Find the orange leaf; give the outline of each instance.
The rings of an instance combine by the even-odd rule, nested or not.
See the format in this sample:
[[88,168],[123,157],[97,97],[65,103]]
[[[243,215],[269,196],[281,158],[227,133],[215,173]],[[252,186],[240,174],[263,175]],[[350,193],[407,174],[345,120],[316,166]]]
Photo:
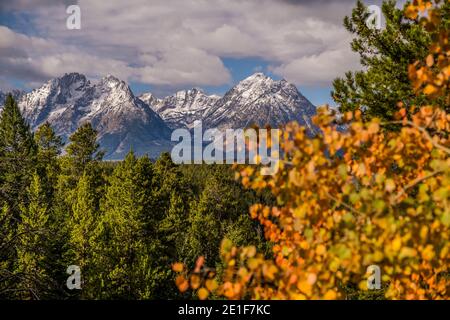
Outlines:
[[183,271],[184,267],[185,266],[181,263],[177,262],[178,263],[174,263],[172,266],[172,270],[175,272],[179,272],[178,273]]
[[199,299],[202,300],[206,300],[209,295],[209,291],[205,288],[203,287],[199,289],[197,294],[198,294]]

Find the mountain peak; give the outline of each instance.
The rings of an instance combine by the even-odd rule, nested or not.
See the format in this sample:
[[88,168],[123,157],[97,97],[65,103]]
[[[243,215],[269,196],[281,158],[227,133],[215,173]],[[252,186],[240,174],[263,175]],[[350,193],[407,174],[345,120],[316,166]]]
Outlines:
[[258,72],[246,78],[238,83],[235,87],[235,88],[243,90],[255,90],[255,88],[269,88],[275,84],[279,83],[279,81],[276,81],[271,78],[263,73]]
[[70,73],[66,73],[58,79],[62,80],[69,81],[71,80],[74,81],[82,79],[86,79],[86,76],[82,74],[76,72],[72,72]]
[[116,87],[120,85],[121,84],[125,84],[125,82],[110,74],[108,74],[108,75],[102,78],[99,83],[111,87]]
[[134,95],[131,90],[131,89],[126,82],[112,75],[107,75],[98,81],[97,87],[103,92],[114,92],[114,96],[116,96],[119,100],[123,99],[127,100],[131,100],[135,99]]
[[242,81],[249,80],[260,79],[264,79],[269,78],[269,77],[265,75],[265,74],[261,72],[256,72],[258,73],[255,73],[251,75]]
[[[136,98],[127,83],[112,75],[108,75],[93,83],[80,73],[69,73],[49,81],[42,86],[19,98],[19,106],[24,116],[34,129],[46,121],[50,122],[57,134],[66,138],[72,134],[80,124],[90,121],[99,133],[99,143],[108,150],[107,159],[120,159],[132,147],[141,154],[148,152],[155,156],[169,146],[170,129],[183,128],[192,129],[194,121],[200,120],[204,122],[204,128],[228,129],[233,128],[245,128],[255,124],[261,126],[268,124],[275,128],[290,121],[295,120],[312,130],[311,116],[315,113],[315,108],[297,89],[294,85],[284,80],[274,80],[263,73],[258,72],[241,81],[222,96],[208,95],[200,88],[179,91],[165,98],[159,99],[150,93],[145,93]],[[0,91],[0,100],[5,96]]]
[[82,123],[90,122],[98,132],[98,140],[101,146],[107,150],[106,159],[121,159],[131,147],[140,155],[148,153],[155,158],[162,151],[166,150],[170,144],[170,130],[160,117],[144,103],[135,97],[126,83],[111,75],[106,76],[95,83],[90,83],[83,74],[76,73],[69,73],[52,80],[22,97],[18,103],[22,113],[33,129],[38,128],[43,122],[49,122],[57,134],[66,140]]
[[264,126],[268,124],[273,127],[277,127],[290,121],[296,120],[309,128],[313,128],[309,119],[315,112],[315,107],[305,98],[301,94],[294,85],[284,80],[275,80],[260,72],[258,72],[241,81],[225,94],[205,115],[208,127],[216,127],[220,129],[231,128],[244,128],[255,124],[259,126]]
[[56,78],[49,81],[48,84],[51,86],[60,86],[64,88],[66,88],[70,87],[74,85],[79,86],[83,86],[88,83],[88,81],[85,75],[75,72],[71,72],[73,73],[66,73],[62,76],[60,78]]

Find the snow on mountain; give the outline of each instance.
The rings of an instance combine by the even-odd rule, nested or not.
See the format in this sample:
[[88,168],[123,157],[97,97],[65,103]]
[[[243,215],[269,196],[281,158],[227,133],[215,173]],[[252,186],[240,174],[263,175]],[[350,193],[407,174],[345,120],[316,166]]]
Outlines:
[[273,127],[277,127],[291,121],[295,120],[306,126],[310,131],[314,130],[310,118],[316,113],[316,108],[298,91],[296,87],[285,80],[276,81],[260,73],[256,73],[237,84],[222,97],[206,95],[203,91],[196,89],[180,91],[171,96],[161,99],[156,98],[153,94],[149,93],[142,94],[139,98],[146,103],[173,129],[183,127],[192,128],[195,120],[203,120],[203,128],[217,128],[221,130],[229,128],[245,128],[255,124],[259,126],[271,125]]
[[153,110],[159,114],[169,127],[173,129],[183,127],[192,128],[195,120],[203,120],[205,113],[221,98],[215,95],[211,96],[206,95],[201,89],[193,88],[195,89],[180,91],[172,95],[162,99],[158,99],[150,93],[143,94],[138,98],[150,105]]
[[19,99],[19,108],[34,130],[48,120],[58,135],[66,139],[83,123],[90,122],[99,133],[98,139],[101,146],[106,152],[105,159],[121,159],[132,149],[137,155],[148,154],[154,158],[170,148],[170,130],[159,116],[145,103],[135,97],[126,83],[112,76],[106,76],[97,83],[92,83],[83,75],[76,73],[69,73],[60,78],[53,79]]
[[[252,125],[277,127],[295,119],[308,128],[310,132],[315,130],[310,120],[317,110],[293,85],[284,80],[276,81],[261,73],[257,73],[243,80],[227,92],[223,97],[206,95],[202,90],[196,88],[189,90],[180,91],[170,96],[160,99],[148,92],[136,98],[126,83],[110,75],[103,78],[95,83],[91,83],[83,74],[71,73],[58,78],[53,79],[28,94],[18,91],[13,93],[24,116],[34,130],[48,120],[58,134],[66,140],[83,122],[90,122],[99,134],[99,143],[106,152],[105,159],[122,159],[131,149],[138,155],[148,154],[152,157],[157,157],[162,151],[170,151],[173,145],[170,139],[171,129],[182,128],[192,129],[195,120],[203,120],[203,129],[216,128],[222,130],[230,128],[245,128]],[[0,91],[0,107],[6,95]]]
[[204,116],[207,128],[218,128],[221,130],[228,128],[245,128],[252,125],[277,127],[294,120],[307,127],[310,131],[314,131],[311,118],[316,112],[316,108],[300,93],[294,85],[289,83],[285,80],[276,81],[268,77],[261,73],[257,73],[240,82],[230,90],[220,99],[213,106]]

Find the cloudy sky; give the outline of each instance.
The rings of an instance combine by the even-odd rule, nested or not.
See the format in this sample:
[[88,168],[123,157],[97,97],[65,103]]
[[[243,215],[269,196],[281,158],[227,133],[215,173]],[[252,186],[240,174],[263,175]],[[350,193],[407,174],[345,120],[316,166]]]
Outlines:
[[[50,78],[60,76],[67,72],[79,72],[95,80],[110,73],[130,83],[135,93],[150,91],[163,95],[187,88],[202,87],[209,93],[222,94],[235,83],[258,70],[278,79],[284,78],[292,82],[315,104],[330,102],[329,94],[332,80],[346,71],[359,68],[358,57],[349,49],[350,35],[342,26],[343,17],[349,14],[356,0],[131,0],[0,0],[0,89],[6,90],[14,87],[31,88],[38,86]],[[81,10],[81,30],[70,30],[66,28],[67,5],[77,4]],[[366,4],[381,4],[378,0],[366,0]]]

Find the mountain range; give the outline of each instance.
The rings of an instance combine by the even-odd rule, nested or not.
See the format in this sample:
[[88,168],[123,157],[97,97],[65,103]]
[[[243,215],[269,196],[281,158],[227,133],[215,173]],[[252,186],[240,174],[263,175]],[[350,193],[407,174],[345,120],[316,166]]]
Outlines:
[[[109,75],[96,82],[89,81],[84,75],[77,73],[69,73],[59,78],[55,78],[28,93],[16,90],[11,93],[17,99],[20,110],[33,130],[48,121],[54,129],[65,141],[83,122],[90,122],[98,132],[98,139],[102,149],[106,151],[105,159],[112,160],[122,159],[131,149],[138,155],[146,154],[155,159],[162,151],[170,151],[174,143],[170,141],[171,131],[178,128],[192,129],[195,120],[201,120],[204,129],[217,128],[221,130],[243,128],[253,125],[277,127],[295,119],[312,131],[311,117],[315,114],[316,108],[291,84],[284,80],[276,81],[261,73],[257,73],[243,80],[233,87],[221,97],[216,95],[207,95],[202,89],[196,88],[180,91],[167,97],[159,98],[151,93],[145,93],[137,97],[126,83],[113,76]],[[7,95],[0,91],[0,107]]]

